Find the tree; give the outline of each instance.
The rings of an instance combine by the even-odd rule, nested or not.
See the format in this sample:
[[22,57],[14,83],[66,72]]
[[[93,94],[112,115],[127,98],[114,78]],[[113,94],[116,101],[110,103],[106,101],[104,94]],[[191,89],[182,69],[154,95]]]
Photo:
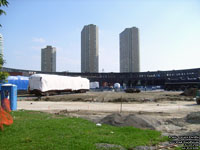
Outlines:
[[[2,67],[5,62],[5,60],[3,58],[3,54],[0,54],[0,81],[5,80],[9,74],[7,72],[3,72],[1,71]],[[2,14],[6,15],[6,12],[5,11],[1,9],[2,5],[3,7],[6,6],[7,7],[9,3],[8,4],[7,0],[0,0],[0,14],[1,16]],[[1,28],[1,23],[0,26]]]
[[[0,0],[0,14],[1,16],[2,14],[6,15],[6,12],[5,11],[1,9],[2,5],[4,8],[5,6],[8,7],[8,3],[9,4],[7,0]],[[1,28],[1,23],[0,26]]]
[[[0,71],[0,81],[1,82],[7,78],[9,74],[6,72],[4,72]],[[3,57],[1,53],[0,56],[0,70],[1,70],[2,67],[5,62],[5,60],[3,60]]]
[[10,75],[6,72],[3,72],[1,71],[2,67],[5,62],[5,60],[3,60],[3,56],[4,55],[0,54],[0,83],[4,81],[5,81],[5,79]]
[[[8,3],[9,4],[7,0],[0,0],[0,7],[4,6],[8,7]],[[6,16],[6,12],[4,10],[0,9],[0,15],[5,14]]]

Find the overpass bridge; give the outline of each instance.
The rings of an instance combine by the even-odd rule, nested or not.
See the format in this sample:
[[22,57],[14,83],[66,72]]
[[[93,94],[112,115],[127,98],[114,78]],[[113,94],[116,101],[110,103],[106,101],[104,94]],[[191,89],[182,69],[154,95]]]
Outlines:
[[5,71],[9,73],[11,74],[9,75],[22,75],[29,76],[34,73],[51,74],[70,76],[79,76],[88,78],[91,82],[97,81],[101,84],[99,85],[104,85],[106,82],[108,85],[112,85],[115,83],[120,83],[121,85],[125,84],[129,87],[142,86],[161,86],[166,89],[169,90],[175,90],[184,89],[187,87],[196,87],[200,88],[200,68],[190,69],[179,70],[159,71],[154,71],[131,73],[117,73],[113,72],[107,73],[89,73],[67,72],[46,72],[31,70],[26,70],[10,68],[3,67],[1,71]]

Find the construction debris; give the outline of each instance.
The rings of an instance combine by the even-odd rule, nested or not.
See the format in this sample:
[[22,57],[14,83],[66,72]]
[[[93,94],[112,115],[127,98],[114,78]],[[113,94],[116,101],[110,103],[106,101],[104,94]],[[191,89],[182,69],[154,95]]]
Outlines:
[[186,122],[194,124],[200,124],[200,112],[193,112],[189,114],[185,117]]
[[197,93],[197,90],[199,89],[195,88],[187,88],[189,89],[185,89],[184,92],[179,95],[187,96],[191,96],[195,97]]
[[134,88],[129,88],[125,90],[123,90],[127,93],[139,93],[142,92],[138,89]]

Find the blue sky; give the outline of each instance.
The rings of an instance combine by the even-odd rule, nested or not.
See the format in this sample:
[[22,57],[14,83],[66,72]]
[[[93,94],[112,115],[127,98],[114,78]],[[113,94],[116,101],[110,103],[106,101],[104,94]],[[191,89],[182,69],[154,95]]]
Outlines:
[[119,72],[119,34],[126,28],[135,26],[139,28],[140,40],[140,64],[141,71],[146,71],[169,70],[177,69],[200,68],[200,0],[109,0],[23,0],[9,0],[9,7],[4,9],[8,14],[5,16],[0,16],[0,22],[2,25],[0,32],[4,38],[4,57],[6,61],[5,67],[24,69],[41,70],[41,48],[51,45],[57,48],[57,71],[63,71],[80,72],[81,64],[80,65],[81,45],[81,31],[84,25],[93,24],[99,26],[99,71],[110,72]]

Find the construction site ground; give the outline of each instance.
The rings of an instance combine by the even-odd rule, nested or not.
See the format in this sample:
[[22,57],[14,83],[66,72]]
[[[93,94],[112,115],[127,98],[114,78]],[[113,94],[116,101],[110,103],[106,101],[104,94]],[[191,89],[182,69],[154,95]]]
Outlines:
[[106,91],[104,92],[91,92],[75,94],[68,94],[49,96],[37,97],[30,95],[22,95],[18,96],[18,109],[42,111],[45,112],[52,113],[56,115],[65,115],[69,116],[80,117],[93,121],[93,122],[103,124],[103,123],[118,126],[133,126],[141,128],[145,128],[154,129],[160,131],[165,135],[200,135],[200,105],[197,105],[193,97],[180,96],[181,92],[153,91],[146,91],[138,93],[132,93],[116,92]]

